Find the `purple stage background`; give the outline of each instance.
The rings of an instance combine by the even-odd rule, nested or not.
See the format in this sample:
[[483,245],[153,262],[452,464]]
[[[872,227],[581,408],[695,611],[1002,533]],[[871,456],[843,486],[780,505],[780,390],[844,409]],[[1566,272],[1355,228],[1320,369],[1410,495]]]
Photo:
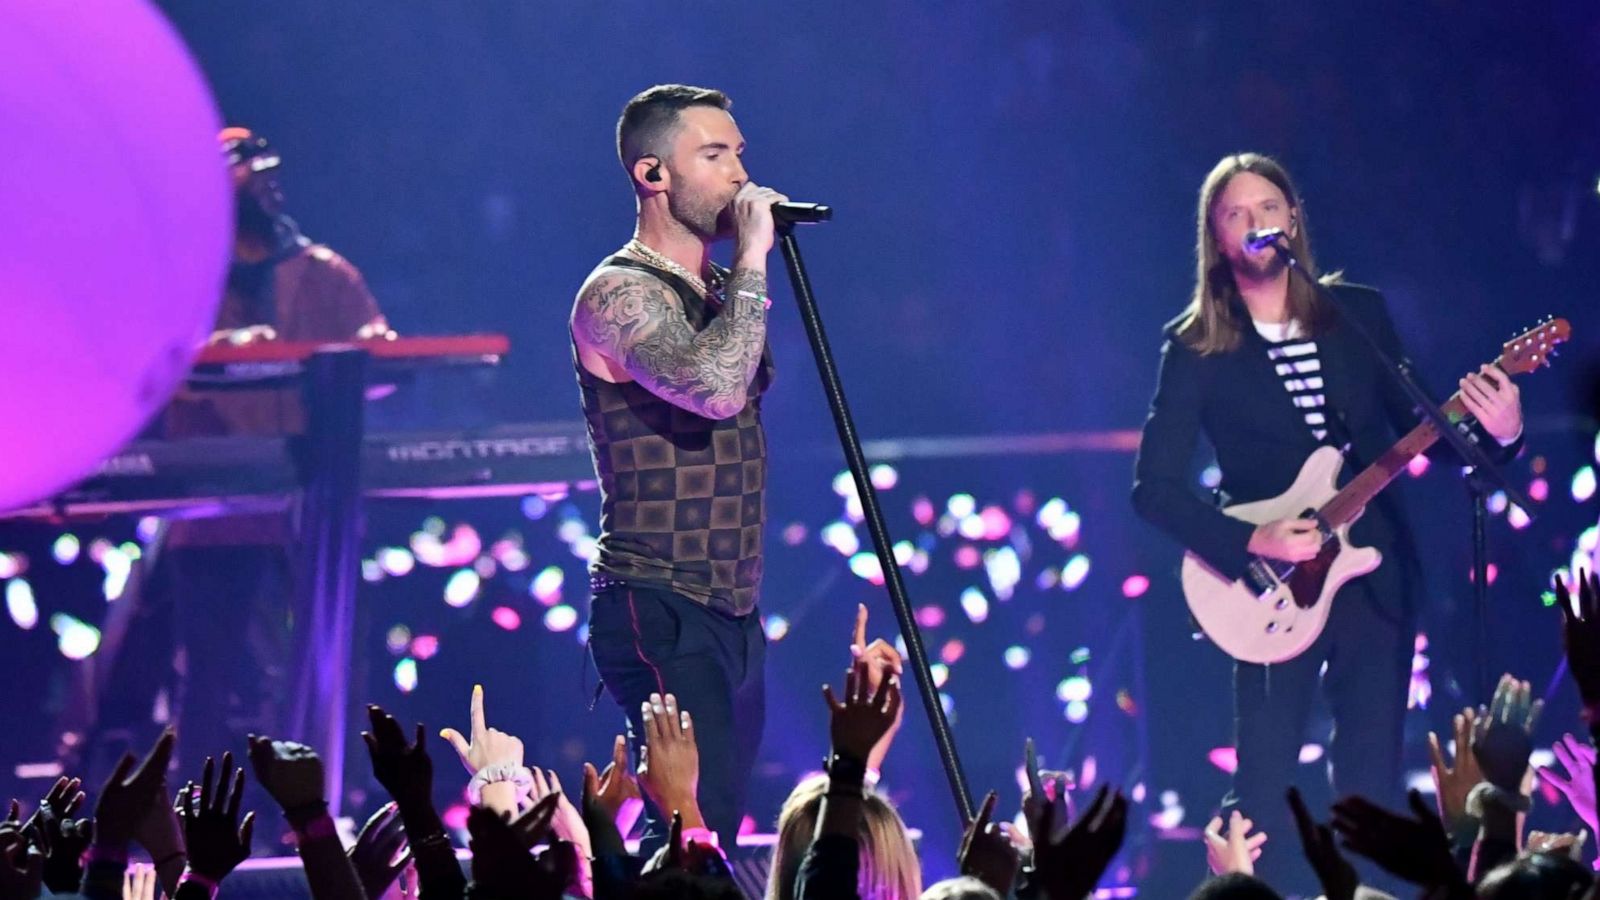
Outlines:
[[[372,427],[459,427],[499,421],[577,421],[577,396],[564,327],[574,290],[597,260],[628,238],[632,205],[613,151],[614,118],[629,95],[657,81],[703,82],[732,94],[754,179],[837,208],[835,223],[803,234],[808,262],[862,434],[869,440],[948,435],[997,438],[907,457],[878,453],[886,509],[937,661],[969,778],[1013,810],[1023,737],[1035,736],[1047,761],[1135,791],[1139,815],[1119,876],[1160,897],[1188,890],[1200,872],[1200,847],[1186,841],[1226,789],[1227,663],[1192,637],[1174,579],[1178,550],[1134,518],[1127,501],[1132,455],[1119,449],[1037,452],[1015,436],[1137,430],[1154,380],[1160,325],[1180,309],[1192,279],[1193,201],[1202,176],[1222,153],[1250,148],[1279,156],[1300,180],[1320,262],[1385,291],[1417,367],[1441,388],[1548,312],[1569,317],[1577,338],[1555,368],[1523,382],[1531,449],[1508,470],[1542,502],[1531,527],[1502,507],[1493,520],[1492,666],[1549,685],[1560,649],[1543,586],[1595,532],[1596,427],[1585,400],[1600,342],[1593,287],[1600,272],[1599,10],[1584,2],[1553,2],[1534,15],[1489,2],[1353,3],[1334,9],[1205,4],[1177,13],[1158,3],[695,4],[431,3],[378,7],[293,0],[243,9],[194,0],[162,4],[199,57],[229,120],[259,129],[281,148],[290,210],[308,233],[354,260],[401,334],[506,331],[514,350],[501,372],[424,381],[371,407]],[[608,698],[587,713],[595,675],[583,669],[584,548],[594,529],[596,497],[580,490],[562,498],[371,505],[353,697],[379,701],[403,718],[461,727],[472,683],[485,684],[492,716],[528,742],[528,756],[576,780],[581,761],[603,755],[621,716]],[[773,341],[780,374],[765,409],[773,451],[768,564],[769,720],[751,810],[765,830],[794,779],[821,760],[827,731],[817,686],[843,669],[855,602],[868,603],[878,633],[893,621],[837,478],[842,464],[787,286],[775,279]],[[0,575],[7,595],[0,714],[14,735],[0,751],[0,787],[30,797],[41,789],[26,765],[53,760],[77,679],[94,663],[110,587],[139,569],[137,524],[113,521],[95,529],[0,529]],[[1404,482],[1430,574],[1407,765],[1424,765],[1422,738],[1472,693],[1466,498],[1454,474],[1436,468]],[[912,706],[885,778],[911,825],[922,829],[929,877],[948,873],[959,833],[919,708]],[[1541,741],[1576,725],[1576,697],[1556,681]],[[360,751],[352,752],[350,812],[363,815],[377,803]],[[1321,747],[1308,746],[1303,774],[1315,783]]]

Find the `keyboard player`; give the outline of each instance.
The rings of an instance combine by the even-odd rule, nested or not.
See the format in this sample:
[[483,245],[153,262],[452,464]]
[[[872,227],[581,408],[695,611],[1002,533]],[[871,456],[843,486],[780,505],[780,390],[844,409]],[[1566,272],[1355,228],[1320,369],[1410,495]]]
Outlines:
[[[296,602],[289,566],[290,524],[286,515],[252,515],[169,522],[128,645],[140,650],[122,656],[101,709],[101,726],[128,733],[141,743],[154,727],[149,712],[164,689],[171,703],[171,717],[178,725],[180,765],[191,770],[217,748],[242,745],[244,732],[280,733],[295,680],[310,668],[296,665],[291,622],[307,622],[306,611],[286,608]],[[212,339],[215,344],[278,340],[330,342],[381,336],[389,329],[358,268],[326,246],[307,239],[286,212],[278,175],[283,161],[269,141],[245,128],[230,127],[218,136],[234,182],[237,212],[233,258]],[[297,387],[180,393],[158,421],[159,436],[168,439],[224,435],[277,435],[301,432],[305,426]]]

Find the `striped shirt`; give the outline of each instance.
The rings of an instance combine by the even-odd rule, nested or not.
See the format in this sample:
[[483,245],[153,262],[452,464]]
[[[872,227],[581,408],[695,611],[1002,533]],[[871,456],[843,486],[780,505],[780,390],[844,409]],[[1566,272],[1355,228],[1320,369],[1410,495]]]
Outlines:
[[1312,434],[1320,442],[1326,441],[1328,434],[1322,368],[1317,345],[1314,340],[1301,336],[1300,323],[1291,321],[1287,323],[1272,323],[1254,322],[1255,329],[1268,343],[1268,356],[1297,409],[1301,411]]

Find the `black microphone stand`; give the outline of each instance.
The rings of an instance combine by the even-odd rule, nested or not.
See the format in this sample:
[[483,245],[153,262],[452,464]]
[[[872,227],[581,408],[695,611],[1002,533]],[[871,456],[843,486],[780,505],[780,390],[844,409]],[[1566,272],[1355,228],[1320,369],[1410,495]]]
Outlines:
[[780,241],[798,308],[812,347],[823,387],[833,416],[840,442],[861,502],[862,510],[909,657],[909,668],[914,677],[963,826],[974,819],[974,808],[949,725],[929,665],[927,653],[893,551],[893,547],[828,342],[793,229],[796,222],[780,215],[776,216]]
[[1467,418],[1453,423],[1415,378],[1410,359],[1392,359],[1374,336],[1352,316],[1346,315],[1328,287],[1303,268],[1281,234],[1271,245],[1292,271],[1314,290],[1321,300],[1340,314],[1341,319],[1363,338],[1381,364],[1402,387],[1417,409],[1468,467],[1465,479],[1473,509],[1472,544],[1474,601],[1477,632],[1476,665],[1481,703],[1488,703],[1493,690],[1488,669],[1488,622],[1487,495],[1493,488],[1501,490],[1532,519],[1533,503],[1506,479],[1481,448]]

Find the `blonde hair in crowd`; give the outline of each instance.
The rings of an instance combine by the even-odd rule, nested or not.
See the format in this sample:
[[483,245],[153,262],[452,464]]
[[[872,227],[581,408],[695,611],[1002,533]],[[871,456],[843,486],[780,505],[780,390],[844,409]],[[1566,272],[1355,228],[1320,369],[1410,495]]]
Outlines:
[[[862,822],[857,837],[860,847],[858,891],[861,900],[915,900],[922,892],[920,864],[903,820],[887,798],[871,789],[865,791]],[[779,817],[778,833],[765,900],[793,900],[801,862],[814,837],[822,799],[827,787],[827,775],[817,774],[802,780],[786,800]]]

